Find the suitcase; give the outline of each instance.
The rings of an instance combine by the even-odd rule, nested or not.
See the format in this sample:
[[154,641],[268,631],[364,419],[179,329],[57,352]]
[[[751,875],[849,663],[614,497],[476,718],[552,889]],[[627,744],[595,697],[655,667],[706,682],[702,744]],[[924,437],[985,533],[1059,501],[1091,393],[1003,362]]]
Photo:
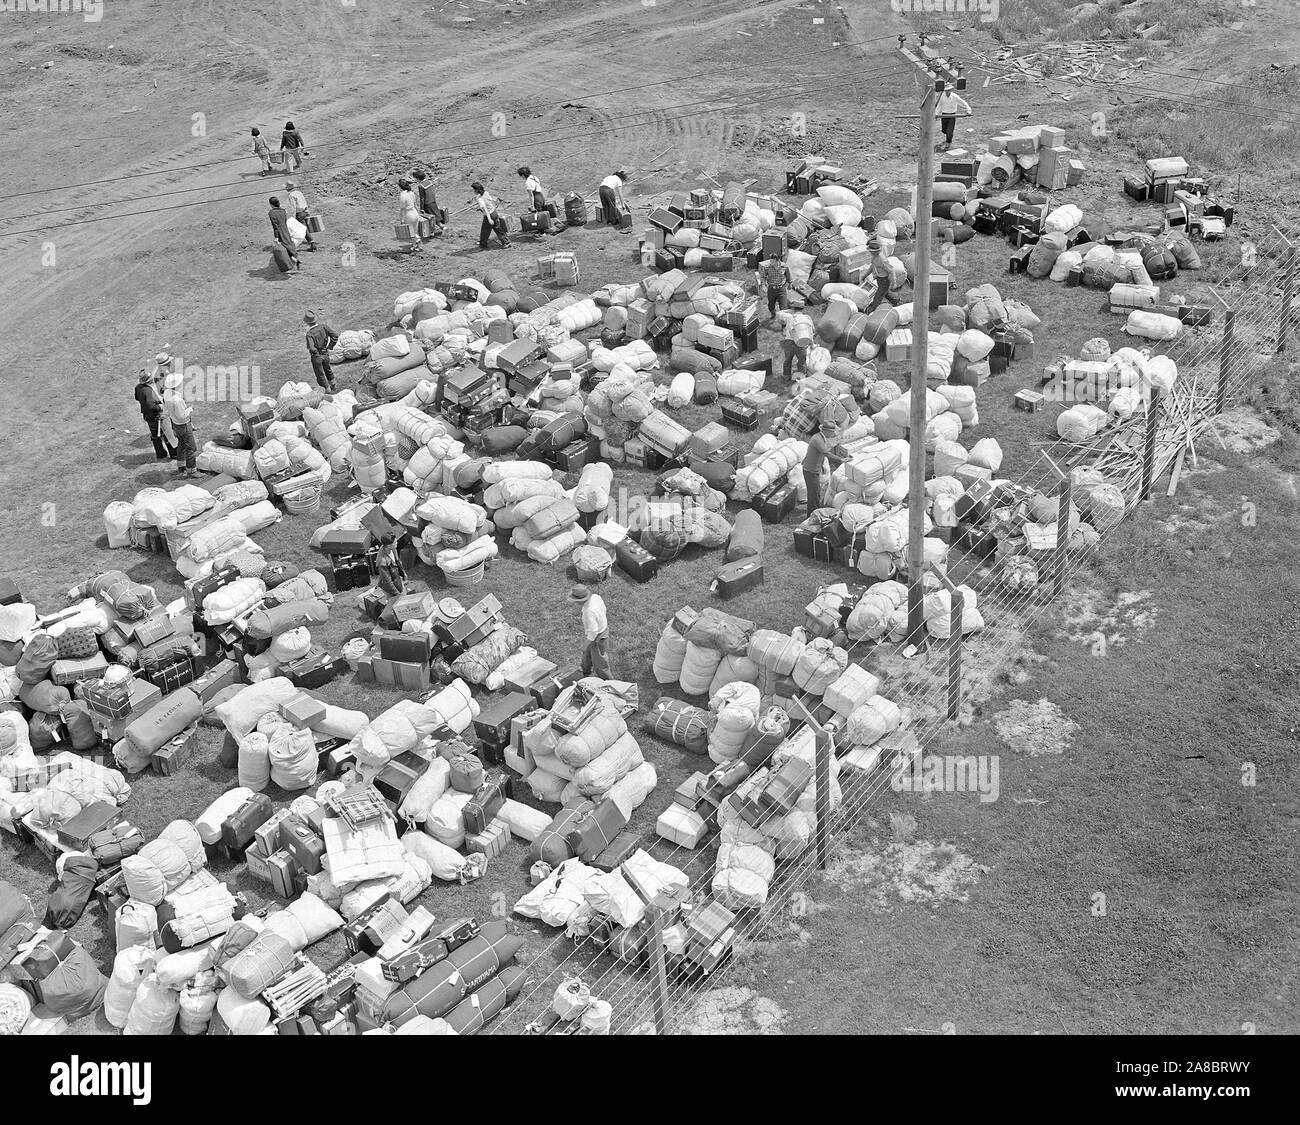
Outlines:
[[155,772],[162,776],[171,776],[179,772],[182,767],[191,757],[195,746],[197,728],[191,728],[168,741],[152,756],[150,763]]
[[638,543],[628,537],[615,546],[616,565],[637,582],[643,583],[652,580],[657,574],[659,561]]
[[551,224],[551,216],[548,210],[522,214],[519,218],[521,233],[549,233]]
[[429,663],[433,655],[433,639],[430,633],[406,633],[394,630],[374,629],[371,636],[371,643],[378,651],[380,658],[404,662],[419,663]]
[[187,603],[196,610],[201,610],[203,602],[207,595],[233,582],[240,577],[240,570],[231,563],[223,562],[213,568],[208,574],[190,580],[185,583],[184,596]]
[[250,797],[223,821],[220,827],[220,844],[232,858],[246,848],[252,841],[257,828],[273,815],[274,809],[270,798],[264,794],[258,793]]
[[114,826],[122,821],[124,814],[116,805],[103,801],[94,801],[83,808],[77,815],[72,817],[57,828],[57,837],[60,843],[76,851],[87,851],[90,837]]
[[758,424],[758,411],[754,406],[739,399],[724,397],[719,399],[723,419],[728,422],[744,430],[754,430]]
[[794,510],[797,500],[797,494],[793,485],[778,481],[754,497],[751,506],[760,513],[763,522],[779,523]]
[[379,900],[343,928],[345,947],[350,954],[362,953],[373,955],[391,938],[400,932],[409,915],[403,905],[389,892],[385,892]]
[[511,789],[511,782],[507,775],[499,771],[493,771],[474,792],[469,802],[462,809],[467,835],[480,835],[486,831],[508,797]]
[[599,443],[590,437],[582,437],[575,440],[563,448],[555,451],[552,455],[556,467],[565,472],[579,472],[588,464],[598,459]]
[[323,648],[313,645],[307,654],[281,666],[281,673],[288,677],[295,686],[301,688],[318,688],[332,681],[335,675],[335,662]]
[[474,721],[474,729],[476,736],[499,745],[509,741],[512,720],[518,715],[534,708],[534,703],[531,695],[521,692],[512,692],[498,702],[483,707]]
[[384,799],[396,808],[400,806],[411,788],[422,774],[427,770],[429,763],[413,751],[407,751],[390,760],[375,778],[373,782],[374,787]]
[[564,840],[573,854],[583,862],[589,862],[608,847],[619,833],[626,827],[627,821],[618,805],[612,798],[606,797],[597,805],[573,818],[564,832]]
[[561,808],[549,824],[530,845],[528,856],[530,864],[542,860],[554,866],[574,855],[565,838],[577,822],[586,818],[597,807],[592,801],[584,799],[573,805]]
[[279,827],[279,840],[280,848],[288,851],[293,857],[299,870],[308,876],[321,872],[325,847],[323,839],[309,826],[291,816],[281,820]]
[[93,834],[86,841],[85,848],[100,864],[102,868],[117,866],[126,858],[138,852],[145,842],[145,838],[141,830],[125,821],[119,821],[117,824]]
[[641,834],[633,830],[625,830],[619,832],[601,852],[591,861],[591,865],[602,871],[611,872],[615,870],[640,848]]
[[293,267],[293,261],[287,249],[278,243],[272,249],[272,265],[281,273],[286,273],[291,271]]
[[373,537],[370,528],[363,526],[351,529],[332,529],[322,537],[320,548],[325,554],[333,556],[348,556],[363,555],[372,547]]
[[308,216],[307,225],[309,232],[314,233],[320,233],[324,231],[323,217],[313,214]]
[[763,584],[763,565],[761,559],[750,557],[726,565],[719,570],[715,578],[714,588],[721,598],[733,597],[755,586]]

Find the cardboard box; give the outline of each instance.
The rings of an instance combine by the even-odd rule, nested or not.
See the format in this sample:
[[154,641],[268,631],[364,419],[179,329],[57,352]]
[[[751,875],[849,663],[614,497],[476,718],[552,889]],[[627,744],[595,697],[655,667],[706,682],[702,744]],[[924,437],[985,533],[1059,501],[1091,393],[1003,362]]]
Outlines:
[[310,729],[315,723],[324,718],[326,711],[325,703],[303,692],[279,705],[279,714],[286,720],[298,728]]
[[1016,392],[1013,401],[1015,408],[1025,412],[1033,413],[1041,409],[1045,396],[1040,392],[1023,389]]
[[911,327],[897,328],[890,332],[886,341],[886,360],[892,362],[899,362],[908,360],[911,355],[913,340]]

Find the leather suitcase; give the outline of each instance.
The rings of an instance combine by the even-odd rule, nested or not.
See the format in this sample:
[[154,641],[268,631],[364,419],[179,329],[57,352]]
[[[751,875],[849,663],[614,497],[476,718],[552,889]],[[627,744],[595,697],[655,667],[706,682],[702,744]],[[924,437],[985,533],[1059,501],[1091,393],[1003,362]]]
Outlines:
[[201,609],[204,598],[216,590],[235,581],[240,575],[239,569],[229,562],[222,562],[206,575],[195,578],[185,583],[185,600],[196,609]]
[[322,537],[320,548],[325,554],[335,556],[363,555],[372,545],[372,533],[368,527],[363,526],[355,529],[332,529]]
[[388,762],[374,779],[373,784],[382,797],[396,808],[400,806],[410,789],[422,774],[427,770],[429,763],[413,751],[407,751]]
[[57,837],[60,843],[76,851],[88,851],[88,841],[91,836],[110,828],[122,821],[124,814],[116,805],[103,801],[94,801],[85,807],[75,816],[64,822],[57,830]]
[[220,844],[232,857],[243,851],[252,841],[257,827],[270,818],[274,811],[271,799],[263,793],[257,793],[245,801],[243,805],[225,819],[220,826]]
[[644,583],[656,577],[658,570],[658,560],[638,543],[628,537],[616,545],[615,550],[617,566],[637,582]]
[[509,795],[511,785],[509,777],[500,771],[493,771],[475,791],[470,801],[466,803],[463,809],[466,831],[470,835],[478,835],[485,832]]
[[474,721],[474,730],[477,737],[498,744],[503,744],[509,741],[512,720],[516,716],[534,708],[534,702],[530,694],[521,691],[508,694],[500,701],[483,707]]
[[308,875],[318,874],[322,868],[322,858],[325,854],[324,840],[312,828],[292,817],[287,817],[280,822],[279,841],[281,849],[287,850],[293,857],[299,870]]
[[520,228],[523,233],[548,233],[550,229],[551,216],[548,210],[524,214],[520,216]]
[[281,671],[298,688],[317,688],[332,681],[335,675],[335,662],[324,649],[313,645],[307,654],[283,665]]
[[409,915],[403,905],[389,892],[385,892],[381,898],[359,916],[343,928],[343,936],[348,953],[376,954],[386,941],[400,931]]
[[528,856],[530,864],[542,860],[554,866],[573,855],[572,851],[565,837],[576,823],[585,819],[597,806],[591,801],[585,799],[573,805],[562,808],[548,825],[530,845]]
[[618,833],[604,849],[591,861],[591,865],[603,871],[610,872],[616,869],[640,848],[641,834],[633,830],[625,830]]
[[376,647],[381,658],[414,663],[427,663],[433,658],[433,639],[430,633],[405,633],[395,630],[377,629],[372,632],[371,643]]
[[754,430],[758,424],[758,412],[755,407],[738,399],[724,397],[720,399],[722,417],[728,422],[744,430]]
[[597,805],[573,819],[565,830],[564,840],[574,855],[587,864],[608,847],[619,833],[626,827],[627,821],[617,803],[607,796]]
[[589,437],[582,437],[575,440],[563,448],[555,450],[552,456],[556,467],[565,472],[580,472],[585,466],[598,458],[599,444]]
[[715,579],[714,586],[720,597],[726,598],[735,596],[755,586],[763,584],[764,578],[762,559],[750,557],[726,565],[719,570]]
[[797,500],[797,495],[793,486],[782,482],[777,482],[753,498],[752,505],[759,512],[763,522],[779,523],[794,510]]

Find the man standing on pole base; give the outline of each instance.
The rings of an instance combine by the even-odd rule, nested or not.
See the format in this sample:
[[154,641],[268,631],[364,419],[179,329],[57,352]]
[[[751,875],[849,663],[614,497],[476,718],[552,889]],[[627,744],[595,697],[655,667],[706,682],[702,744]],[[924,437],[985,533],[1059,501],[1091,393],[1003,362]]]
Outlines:
[[582,606],[581,616],[586,642],[581,663],[581,669],[584,675],[593,675],[606,680],[612,677],[608,651],[608,624],[605,605],[601,597],[592,593],[586,585],[575,585],[570,592],[570,600]]
[[331,393],[336,392],[329,356],[330,350],[337,344],[338,336],[329,326],[318,322],[316,314],[309,310],[304,317],[304,323],[307,327],[305,338],[314,375],[317,382],[321,387]]

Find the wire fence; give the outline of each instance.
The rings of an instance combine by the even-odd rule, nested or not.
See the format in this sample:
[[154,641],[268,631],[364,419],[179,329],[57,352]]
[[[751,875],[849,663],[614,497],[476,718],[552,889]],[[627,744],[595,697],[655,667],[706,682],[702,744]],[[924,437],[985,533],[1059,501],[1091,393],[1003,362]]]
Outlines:
[[[787,929],[795,905],[825,865],[830,844],[847,836],[863,822],[870,806],[956,717],[949,669],[960,664],[963,647],[990,673],[1003,664],[1021,643],[1026,630],[1121,523],[1140,508],[1166,473],[1177,474],[1188,459],[1196,460],[1195,441],[1213,436],[1214,419],[1255,387],[1262,371],[1284,350],[1293,327],[1298,259],[1296,247],[1276,227],[1213,286],[1218,305],[1205,325],[1190,327],[1150,351],[1170,357],[1178,371],[1172,388],[1144,388],[1142,408],[1127,420],[1110,423],[1094,442],[1051,443],[1042,462],[1014,483],[1059,499],[1059,540],[1039,585],[1008,589],[998,563],[955,542],[946,562],[947,578],[972,590],[989,625],[977,648],[962,640],[957,608],[951,634],[904,673],[883,682],[880,690],[911,716],[904,730],[888,735],[865,770],[834,758],[840,799],[833,813],[829,807],[837,785],[815,778],[820,846],[778,847],[767,899],[760,908],[735,912],[735,943]],[[724,979],[735,958],[727,958],[707,975],[675,958],[676,972],[667,973],[654,912],[642,955],[629,961],[610,954],[608,928],[558,935],[547,948],[554,967],[531,978],[499,1031],[527,1016],[550,1034],[571,1032],[575,1023],[550,1023],[546,1017],[555,988],[577,976],[611,1008],[612,1033],[679,1033],[687,1029],[698,997]],[[1123,510],[1100,531],[1099,542],[1087,543],[1070,533],[1073,479],[1079,469],[1092,469],[1123,495]],[[688,875],[692,903],[710,901],[718,833],[695,849],[656,847],[656,856]],[[849,663],[863,662],[873,643],[864,639],[849,645]]]

